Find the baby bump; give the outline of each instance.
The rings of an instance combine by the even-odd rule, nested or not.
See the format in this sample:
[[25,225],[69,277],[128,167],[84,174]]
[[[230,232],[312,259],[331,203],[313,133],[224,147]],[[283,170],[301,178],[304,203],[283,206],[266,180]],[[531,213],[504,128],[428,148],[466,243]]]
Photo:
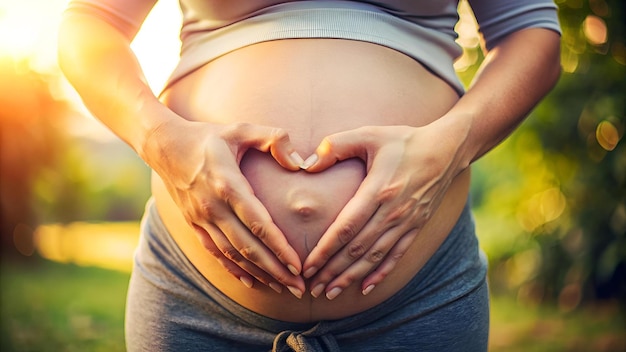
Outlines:
[[[441,116],[458,98],[453,89],[413,60],[399,53],[380,46],[355,41],[306,39],[308,40],[283,40],[258,44],[235,51],[217,59],[176,83],[164,96],[165,102],[176,112],[187,119],[224,124],[244,122],[282,128],[288,132],[294,148],[304,158],[311,154],[327,135],[369,125],[424,125]],[[365,176],[364,162],[357,159],[342,162],[321,173],[292,172],[281,168],[270,155],[250,150],[240,164],[243,173],[277,225],[303,259],[317,243],[320,237],[353,195]]]
[[317,243],[324,232],[356,191],[365,175],[364,163],[357,159],[350,159],[339,163],[324,172],[313,174],[302,171],[294,172],[286,170],[279,166],[270,155],[254,151],[249,151],[242,160],[241,169],[251,185],[256,195],[266,207],[275,223],[283,232],[290,243],[298,253],[303,261],[311,250]]
[[[176,83],[162,96],[163,102],[179,115],[190,120],[221,124],[248,123],[282,128],[287,132],[296,151],[305,158],[313,152],[325,136],[363,126],[394,125],[423,126],[439,118],[459,99],[453,89],[414,60],[382,46],[353,41],[318,39],[276,41],[252,45],[227,54],[204,66]],[[234,301],[258,313],[278,319],[299,322],[342,318],[367,309],[387,299],[404,286],[420,269],[445,238],[465,204],[469,179],[467,174],[453,182],[439,209],[410,248],[411,256],[405,256],[394,271],[370,295],[362,296],[360,285],[352,285],[333,301],[314,299],[309,294],[298,300],[286,291],[281,295],[262,285],[255,285],[252,292],[234,278],[213,259],[200,244],[193,230],[189,227],[158,176],[154,173],[152,189],[157,207],[165,225],[183,252],[205,278]],[[320,173],[294,172],[281,168],[269,154],[249,150],[240,163],[242,172],[274,221],[303,260],[357,190],[365,176],[365,164],[359,158],[341,162]]]

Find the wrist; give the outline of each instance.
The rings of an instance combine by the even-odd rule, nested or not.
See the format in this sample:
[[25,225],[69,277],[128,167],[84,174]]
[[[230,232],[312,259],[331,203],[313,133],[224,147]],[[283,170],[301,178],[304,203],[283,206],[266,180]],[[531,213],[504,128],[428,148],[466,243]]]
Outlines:
[[175,137],[180,135],[180,131],[186,128],[191,122],[182,118],[163,105],[151,111],[144,111],[141,116],[147,116],[142,121],[141,126],[133,147],[139,156],[150,166],[154,168],[155,158],[162,156],[166,152],[175,152],[174,142],[180,138]]
[[437,136],[438,142],[442,149],[453,155],[452,160],[454,158],[456,167],[455,174],[458,174],[467,169],[477,156],[477,146],[474,145],[474,141],[471,136],[473,121],[473,116],[468,113],[453,113],[449,112],[438,119],[429,125],[433,130],[434,135]]

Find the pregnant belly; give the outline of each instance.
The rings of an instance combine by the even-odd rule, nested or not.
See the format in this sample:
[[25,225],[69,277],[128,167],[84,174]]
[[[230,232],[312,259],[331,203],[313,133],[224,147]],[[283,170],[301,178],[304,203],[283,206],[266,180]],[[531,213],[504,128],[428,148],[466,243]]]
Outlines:
[[[323,138],[330,134],[367,125],[424,125],[435,120],[449,109],[458,98],[454,90],[412,59],[384,47],[360,42],[340,40],[307,39],[303,40],[284,40],[253,45],[225,55],[182,79],[167,91],[163,100],[173,110],[186,119],[216,123],[247,122],[285,128],[297,150],[304,157],[312,153]],[[180,214],[157,175],[153,176],[153,191],[157,207],[166,226],[187,257],[207,280],[236,302],[256,312],[277,319],[302,322],[345,317],[367,309],[388,298],[400,289],[415,275],[437,248],[455,223],[467,198],[468,176],[465,172],[454,181],[441,206],[410,249],[411,255],[405,256],[386,280],[367,296],[362,296],[359,284],[353,285],[332,302],[322,298],[314,299],[307,293],[300,301],[285,291],[280,295],[258,283],[250,290],[227,273],[203,248]],[[353,159],[342,162],[318,174],[285,171],[268,154],[252,151],[245,154],[240,166],[256,194],[303,261],[329,225],[352,196],[365,176],[365,165],[361,160]]]

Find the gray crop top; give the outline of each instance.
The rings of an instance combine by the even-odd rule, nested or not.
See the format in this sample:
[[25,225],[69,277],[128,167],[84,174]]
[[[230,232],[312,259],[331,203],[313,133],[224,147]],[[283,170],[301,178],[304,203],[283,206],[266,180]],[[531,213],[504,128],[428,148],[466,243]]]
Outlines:
[[[403,53],[415,59],[450,84],[460,95],[465,91],[453,68],[453,61],[463,52],[455,41],[457,37],[454,28],[458,20],[458,0],[321,1],[239,0],[220,1],[214,0],[180,0],[183,22],[180,35],[182,43],[180,61],[167,82],[166,87],[198,68],[220,56],[242,47],[265,41],[295,38],[336,38],[369,42],[385,46]],[[556,6],[552,0],[469,0],[487,47],[491,48],[502,38],[518,30],[529,28],[546,28],[560,33]],[[109,22],[129,36],[134,36],[156,0],[72,0],[66,13],[89,12]]]

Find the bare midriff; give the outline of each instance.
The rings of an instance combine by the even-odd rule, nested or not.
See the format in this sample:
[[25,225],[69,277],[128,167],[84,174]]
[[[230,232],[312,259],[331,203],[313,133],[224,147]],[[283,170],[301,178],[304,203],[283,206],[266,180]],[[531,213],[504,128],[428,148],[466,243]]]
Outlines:
[[[190,74],[170,87],[163,96],[164,103],[186,119],[224,124],[246,122],[286,129],[298,153],[305,158],[312,153],[323,138],[330,134],[363,126],[388,125],[422,126],[434,121],[448,111],[458,98],[458,94],[446,83],[412,59],[400,53],[378,45],[361,42],[335,39],[297,39],[273,41],[252,45],[224,55]],[[367,296],[362,295],[361,282],[355,282],[331,302],[324,297],[314,298],[307,293],[299,300],[285,289],[281,294],[258,282],[250,289],[230,274],[204,249],[193,230],[189,227],[158,176],[153,174],[153,193],[158,211],[166,227],[187,258],[208,281],[232,300],[255,312],[279,320],[301,322],[337,319],[358,313],[379,304],[396,293],[416,275],[445,239],[457,220],[466,202],[469,186],[469,170],[456,177],[446,194],[442,203],[393,271]],[[303,261],[329,225],[352,196],[365,176],[365,166],[361,160],[353,159],[341,162],[321,173],[291,172],[280,167],[269,154],[250,152],[242,159],[241,168],[257,195]]]

